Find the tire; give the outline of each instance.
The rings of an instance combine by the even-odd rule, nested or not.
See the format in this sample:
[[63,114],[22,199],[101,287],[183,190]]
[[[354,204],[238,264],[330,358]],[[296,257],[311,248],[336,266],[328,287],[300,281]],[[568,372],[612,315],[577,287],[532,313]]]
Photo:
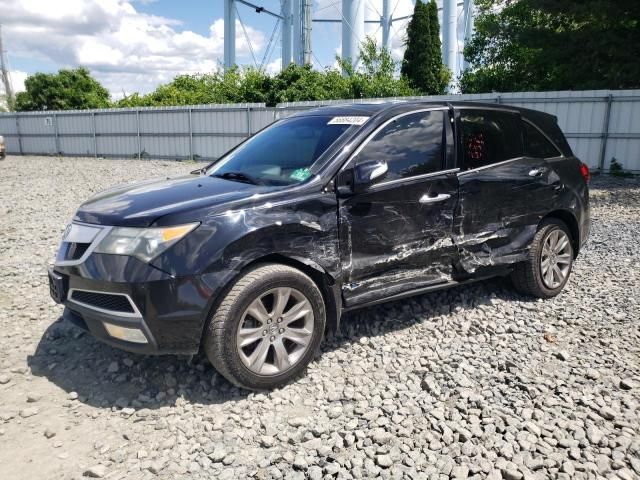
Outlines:
[[325,306],[321,292],[311,278],[295,268],[279,264],[264,264],[250,270],[235,282],[224,298],[207,325],[203,345],[205,353],[216,370],[235,385],[252,390],[269,390],[283,385],[300,375],[313,358],[318,349],[324,333],[326,319]]
[[[573,263],[574,254],[571,234],[565,223],[555,218],[549,218],[541,222],[528,254],[528,259],[522,263],[516,264],[515,268],[511,275],[512,283],[518,292],[540,298],[550,298],[559,294],[563,289],[569,279]],[[567,239],[566,245],[553,256],[549,263],[552,273],[549,281],[549,270],[544,271],[543,260],[548,257],[548,248],[553,242],[554,238],[560,238],[564,240],[555,244],[558,248]],[[555,263],[558,267],[558,271],[552,268]],[[565,273],[561,278],[558,272]]]

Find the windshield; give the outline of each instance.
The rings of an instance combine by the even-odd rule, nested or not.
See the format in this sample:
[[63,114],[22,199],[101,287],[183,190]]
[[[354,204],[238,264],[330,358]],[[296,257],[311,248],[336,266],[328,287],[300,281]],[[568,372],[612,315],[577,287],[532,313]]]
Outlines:
[[280,186],[301,183],[311,176],[311,167],[324,152],[351,127],[364,123],[367,117],[338,117],[323,115],[297,117],[283,120],[257,134],[209,168],[207,175],[238,181],[263,185]]

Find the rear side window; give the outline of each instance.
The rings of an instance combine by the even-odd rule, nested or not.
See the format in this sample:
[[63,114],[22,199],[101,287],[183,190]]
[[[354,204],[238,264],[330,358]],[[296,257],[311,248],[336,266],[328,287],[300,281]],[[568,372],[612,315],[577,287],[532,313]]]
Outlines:
[[526,121],[524,121],[525,145],[525,155],[530,157],[539,158],[550,158],[557,157],[561,155],[557,148],[540,132],[537,127]]
[[515,158],[522,157],[524,153],[523,139],[520,116],[507,112],[474,109],[461,111],[460,115],[462,162],[462,170],[468,170],[486,166]]
[[445,151],[443,147],[445,143],[444,133],[445,111],[439,110],[410,114],[397,118],[381,129],[364,147],[357,156],[356,163],[361,163],[375,160],[386,161],[388,165],[388,174],[384,177],[385,181],[436,172],[442,169]]

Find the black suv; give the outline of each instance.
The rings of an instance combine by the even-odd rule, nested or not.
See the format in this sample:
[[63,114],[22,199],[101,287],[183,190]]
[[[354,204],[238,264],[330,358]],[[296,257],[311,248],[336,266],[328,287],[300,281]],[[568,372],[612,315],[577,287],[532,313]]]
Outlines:
[[202,348],[216,369],[233,383],[246,388],[266,389],[278,386],[300,373],[314,356],[326,329],[337,329],[342,312],[509,273],[518,292],[545,298],[557,295],[567,283],[574,260],[589,233],[588,169],[574,156],[553,115],[498,104],[397,102],[325,107],[291,116],[267,127],[207,167],[181,177],[143,182],[102,192],[82,205],[65,233],[55,264],[49,273],[52,298],[66,306],[63,316],[108,344],[134,352],[192,354]]

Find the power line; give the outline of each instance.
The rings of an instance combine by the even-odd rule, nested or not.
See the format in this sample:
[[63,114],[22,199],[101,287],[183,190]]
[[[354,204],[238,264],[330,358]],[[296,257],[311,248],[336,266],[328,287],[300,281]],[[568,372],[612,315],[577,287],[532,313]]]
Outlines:
[[237,6],[236,4],[235,8],[237,16],[243,30],[249,49],[254,61],[256,68],[259,68],[259,66],[252,46],[251,41],[249,37],[243,21],[238,10]]
[[278,31],[278,35],[274,44],[274,46],[271,50],[265,64],[265,66],[268,66],[271,60],[271,58],[276,49],[275,45],[280,41],[282,34],[282,29],[281,27]]
[[390,17],[391,18],[393,18],[393,14],[394,14],[396,9],[397,9],[399,2],[399,0],[396,0],[396,3],[393,9],[392,10]]
[[274,37],[277,31],[280,24],[280,19],[278,19],[275,25],[266,48],[260,68],[262,70],[267,60],[267,56],[269,55],[269,50],[273,51],[273,43]]
[[379,11],[371,1],[372,0],[367,0],[366,2],[366,6],[368,7],[370,11],[372,11],[378,15],[380,17],[382,17],[382,15]]

